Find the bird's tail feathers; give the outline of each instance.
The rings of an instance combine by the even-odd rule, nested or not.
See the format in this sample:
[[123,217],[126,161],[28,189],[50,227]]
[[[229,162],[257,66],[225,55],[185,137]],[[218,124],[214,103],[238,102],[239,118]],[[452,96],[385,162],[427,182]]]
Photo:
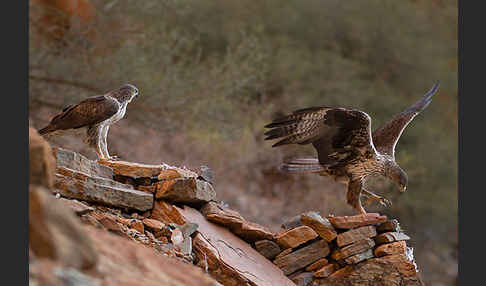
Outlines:
[[282,139],[271,146],[276,147],[281,145],[297,143],[298,144],[309,144],[320,128],[315,128],[321,124],[322,116],[318,116],[318,112],[325,112],[326,108],[322,107],[312,107],[309,108],[298,110],[288,115],[276,119],[271,123],[264,126],[266,128],[272,128],[263,133],[267,137],[263,140],[271,140],[279,138]]
[[280,171],[288,173],[318,173],[326,170],[326,166],[320,164],[317,158],[295,158],[287,160],[280,166]]

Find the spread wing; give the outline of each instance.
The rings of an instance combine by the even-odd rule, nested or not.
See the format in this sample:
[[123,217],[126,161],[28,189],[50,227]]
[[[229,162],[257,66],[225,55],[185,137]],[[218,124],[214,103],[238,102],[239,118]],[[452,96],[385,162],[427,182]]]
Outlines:
[[75,105],[70,105],[66,107],[50,121],[49,125],[39,131],[40,134],[44,134],[58,130],[75,129],[99,123],[109,118],[118,112],[119,105],[113,98],[102,95],[102,96],[91,97],[86,99]]
[[318,154],[319,163],[325,165],[346,164],[351,160],[358,157],[366,157],[370,158],[376,154],[371,137],[371,119],[367,114],[361,111],[342,108],[312,107],[298,110],[289,115],[277,119],[264,127],[269,128],[273,128],[263,133],[268,136],[264,139],[267,140],[281,138],[281,140],[271,146],[274,147],[287,144],[305,144],[312,143]]
[[406,127],[413,119],[417,115],[429,105],[433,96],[439,88],[440,84],[438,81],[423,97],[414,104],[402,112],[398,114],[385,124],[373,132],[372,137],[373,142],[378,152],[392,156],[394,159],[395,147],[403,131]]

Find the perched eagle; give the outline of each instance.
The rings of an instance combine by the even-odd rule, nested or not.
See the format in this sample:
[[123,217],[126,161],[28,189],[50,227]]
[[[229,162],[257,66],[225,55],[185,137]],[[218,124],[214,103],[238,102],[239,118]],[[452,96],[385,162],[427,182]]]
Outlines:
[[366,178],[371,175],[381,175],[390,179],[398,185],[402,193],[406,190],[408,179],[406,174],[395,161],[395,147],[404,129],[413,119],[417,115],[428,106],[439,87],[439,81],[419,100],[372,133],[370,116],[364,112],[352,109],[324,107],[311,107],[295,111],[289,115],[276,119],[264,128],[272,128],[265,132],[266,140],[281,138],[273,147],[289,144],[312,144],[317,151],[318,158],[298,158],[285,161],[281,167],[282,171],[293,173],[297,172],[314,173],[331,177],[338,181],[348,183],[347,198],[347,203],[361,213],[366,213],[361,203],[360,196],[362,192],[370,200],[375,200],[386,206],[391,204],[388,200],[373,193],[363,188]]
[[138,89],[134,86],[130,84],[126,84],[117,89],[109,92],[103,95],[90,97],[77,104],[69,105],[53,118],[47,126],[38,131],[40,134],[45,136],[57,134],[61,131],[86,127],[86,131],[87,135],[85,141],[89,146],[95,149],[99,159],[109,160],[117,158],[109,155],[107,145],[107,136],[110,125],[118,121],[124,117],[128,103],[130,103],[134,97],[138,97]]

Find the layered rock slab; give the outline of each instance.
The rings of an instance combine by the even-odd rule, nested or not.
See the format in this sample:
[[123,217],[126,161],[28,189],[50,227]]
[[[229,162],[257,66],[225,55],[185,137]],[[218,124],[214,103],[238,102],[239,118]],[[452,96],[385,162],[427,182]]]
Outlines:
[[269,240],[273,240],[273,233],[272,233],[264,227],[256,223],[250,222],[244,219],[237,211],[231,210],[218,204],[215,202],[209,202],[201,208],[201,212],[209,221],[217,223],[230,229],[233,233],[242,238],[246,241],[252,243],[257,241],[266,239]]
[[328,217],[329,222],[336,228],[341,229],[348,229],[355,228],[363,226],[380,224],[386,221],[388,218],[377,213],[367,213],[365,214],[361,214],[352,216]]
[[247,243],[242,240],[223,227],[210,222],[200,213],[196,210],[185,205],[182,209],[176,207],[186,220],[200,225],[193,240],[193,246],[194,252],[199,262],[200,266],[207,267],[209,271],[218,281],[224,285],[285,285],[292,286],[295,284],[287,278],[278,267],[261,255]]
[[80,154],[67,149],[59,148],[53,148],[52,151],[55,155],[57,163],[57,168],[61,167],[81,172],[87,174],[88,176],[99,177],[112,180],[114,176],[113,170],[110,167],[100,164],[95,161],[90,160],[84,156]]
[[301,215],[300,218],[301,223],[311,228],[318,234],[328,242],[329,242],[335,239],[337,235],[336,231],[327,218],[322,217],[316,212],[308,212]]
[[56,166],[55,159],[52,153],[49,145],[35,129],[29,126],[29,183],[41,185],[48,188],[52,188],[54,184],[54,171]]
[[162,199],[176,203],[181,203],[191,205],[200,206],[208,202],[216,199],[216,193],[213,188],[212,185],[205,181],[199,180],[192,177],[188,178],[179,178],[157,182],[156,184],[155,199]]
[[83,200],[89,202],[94,202],[112,206],[139,210],[140,211],[145,211],[151,209],[153,205],[153,195],[127,187],[125,188],[108,186],[106,185],[97,183],[91,180],[81,180],[66,176],[56,174],[56,180],[55,187],[56,191],[65,197]]
[[323,279],[318,279],[312,282],[311,286],[360,286],[364,285],[385,286],[392,286],[396,285],[407,286],[424,286],[424,285],[417,273],[413,262],[407,259],[406,255],[388,255],[380,258],[373,258],[366,260],[354,265],[349,265],[336,271],[328,277]]
[[299,227],[280,233],[275,236],[275,240],[279,246],[280,246],[284,249],[289,248],[294,248],[304,243],[317,237],[317,233],[308,226],[299,226]]
[[326,241],[321,239],[301,248],[282,257],[276,259],[274,262],[286,275],[288,275],[300,269],[305,267],[318,260],[325,257],[330,253],[330,249]]

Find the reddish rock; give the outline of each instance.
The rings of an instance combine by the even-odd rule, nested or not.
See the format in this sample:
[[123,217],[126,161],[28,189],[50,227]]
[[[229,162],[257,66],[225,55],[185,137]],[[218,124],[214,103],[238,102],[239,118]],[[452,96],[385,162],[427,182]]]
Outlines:
[[130,219],[122,217],[117,217],[117,222],[122,224],[128,227],[128,225],[129,227],[132,221],[132,219]]
[[326,258],[322,258],[318,260],[305,268],[306,271],[313,271],[323,267],[324,266],[330,263],[329,262]]
[[213,188],[212,185],[204,181],[193,178],[179,178],[175,179],[157,182],[155,197],[157,199],[162,199],[173,202],[197,206],[201,206],[203,204],[216,199],[216,193]]
[[81,222],[82,222],[88,225],[90,225],[96,228],[103,228],[103,225],[95,218],[89,213],[84,215],[80,217]]
[[319,278],[325,278],[329,276],[335,271],[337,270],[337,268],[335,264],[328,264],[315,271],[314,273],[314,277]]
[[376,225],[377,232],[381,233],[384,232],[400,232],[401,230],[398,220],[394,219],[390,219],[377,226]]
[[318,279],[312,282],[312,286],[340,286],[344,285],[351,286],[372,285],[383,286],[393,286],[397,285],[412,286],[425,286],[418,275],[412,262],[408,261],[405,255],[388,255],[378,258],[373,258],[366,260],[354,265],[349,265],[338,270],[325,279]]
[[99,163],[112,168],[115,174],[133,178],[135,179],[141,177],[156,177],[164,167],[161,165],[152,165],[136,163],[123,161],[100,160]]
[[229,229],[234,233],[248,242],[252,243],[256,241],[265,239],[272,240],[274,234],[264,227],[256,223],[247,221],[236,211],[226,208],[214,202],[208,202],[201,208],[201,212],[208,220],[224,226]]
[[395,242],[381,245],[377,247],[374,251],[374,255],[377,257],[381,257],[386,255],[401,254],[406,254],[406,242],[404,241],[399,241]]
[[113,216],[111,215],[98,212],[95,212],[91,214],[94,217],[100,222],[105,229],[113,232],[118,234],[122,232],[121,226],[117,223],[117,219]]
[[136,230],[140,233],[143,234],[144,232],[144,223],[143,225],[142,221],[138,220],[132,220],[131,224],[130,225],[131,228]]
[[290,248],[294,248],[304,243],[317,237],[317,233],[308,226],[299,226],[299,227],[283,232],[275,236],[275,240],[283,249]]
[[140,185],[136,186],[136,189],[141,191],[153,194],[155,194],[156,190],[156,185],[154,184],[155,185],[143,186],[145,185]]
[[157,239],[159,239],[161,237],[165,237],[169,238],[171,236],[172,232],[172,230],[166,225],[163,229],[159,231],[155,231],[154,234]]
[[66,267],[54,261],[46,259],[40,259],[42,260],[37,260],[33,263],[29,263],[28,272],[29,270],[29,285],[57,285],[61,286],[74,285],[85,285],[87,286],[102,285],[99,277],[94,277],[86,274],[79,270],[70,267]]
[[177,170],[173,169],[165,169],[167,170],[162,170],[159,174],[157,178],[159,179],[157,180],[170,180],[178,178],[182,177],[181,176],[181,175]]
[[72,267],[76,269],[89,269],[94,267],[98,260],[98,254],[94,249],[91,239],[85,234],[79,221],[74,214],[61,203],[48,194],[48,190],[44,189],[40,186],[31,186],[29,189],[29,246],[35,256],[39,258],[46,258],[59,263],[67,267]]
[[346,263],[351,264],[356,264],[364,260],[374,257],[372,248],[367,250],[361,253],[353,255],[344,259]]
[[152,213],[150,217],[152,219],[158,220],[165,223],[165,224],[174,223],[181,225],[187,222],[186,220],[180,212],[178,208],[167,202],[163,201],[156,201],[152,210]]
[[155,231],[161,231],[166,225],[160,221],[158,220],[146,218],[144,219],[143,220],[143,224],[147,227]]
[[382,216],[377,213],[365,213],[367,214],[362,214],[351,216],[328,217],[329,222],[336,228],[341,229],[348,229],[355,228],[363,226],[380,224],[387,220],[387,216]]
[[294,282],[296,286],[306,286],[310,284],[313,280],[313,273],[311,272],[304,272],[300,273],[297,273],[299,274],[289,276],[293,283]]
[[375,243],[373,239],[368,238],[366,239],[360,240],[336,250],[331,254],[331,257],[336,260],[340,260],[348,257],[365,251],[374,247]]
[[356,242],[357,241],[376,236],[376,230],[374,226],[362,226],[364,227],[355,228],[339,234],[337,237],[337,244],[339,247]]
[[72,199],[70,199],[60,198],[59,201],[61,201],[61,202],[72,210],[78,215],[80,216],[90,212],[95,210],[94,209],[94,208],[87,205],[86,204],[76,200]]
[[145,285],[159,285],[184,286],[215,286],[216,282],[199,268],[191,264],[183,262],[177,259],[161,255],[152,249],[145,246],[110,234],[102,231],[97,231],[93,229],[84,230],[94,241],[96,251],[102,258],[99,263],[99,277],[103,282],[99,285],[109,286],[124,285],[128,286]]
[[266,228],[254,222],[245,221],[240,225],[232,229],[231,228],[232,232],[249,243],[252,243],[256,241],[266,239],[270,240],[273,239],[273,233]]
[[255,249],[261,254],[268,259],[272,259],[276,257],[281,251],[281,249],[278,244],[270,240],[264,240],[256,241],[255,244]]
[[41,185],[48,188],[52,188],[54,184],[54,176],[56,164],[55,159],[52,153],[52,150],[48,142],[44,140],[40,134],[33,128],[29,126],[29,183]]
[[396,241],[408,240],[411,238],[405,234],[401,232],[385,232],[387,233],[382,233],[376,236],[375,241],[378,245],[386,243],[390,243]]
[[[169,170],[166,165],[153,165],[122,161],[110,161],[103,160],[98,162],[112,168],[114,173],[120,175],[134,178],[135,179],[143,177],[157,177],[161,174],[173,173],[172,169],[183,177],[192,177],[196,178],[198,176],[197,173],[187,170],[181,168],[173,167]],[[159,180],[161,180],[164,176],[163,174]]]
[[337,235],[337,233],[334,228],[331,224],[326,218],[322,218],[317,212],[308,212],[301,215],[301,223],[313,229],[316,233],[328,242],[329,242],[335,239]]
[[224,226],[228,228],[234,228],[238,227],[243,223],[244,219],[238,212],[227,208],[215,202],[207,202],[199,211],[210,221]]
[[200,213],[196,210],[186,206],[180,211],[187,220],[198,224],[199,228],[197,233],[193,240],[193,252],[196,257],[197,262],[201,267],[206,268],[222,285],[254,285],[258,286],[269,285],[295,286],[275,265],[261,255],[247,243],[234,235],[228,230],[216,224],[210,222]]
[[[313,280],[312,286],[325,285],[346,285],[342,281],[352,273],[354,269],[353,266],[346,266],[344,267],[339,269],[335,271],[330,275],[329,275],[327,279],[318,279],[314,281]],[[333,281],[330,283],[334,283],[334,281],[340,281],[342,284],[328,284],[329,281]]]
[[323,240],[320,240],[297,250],[280,258],[275,259],[274,263],[287,275],[291,274],[297,270],[301,269],[318,260],[325,257],[329,254],[330,250],[327,242]]
[[377,257],[377,261],[381,261],[393,263],[397,268],[400,274],[406,277],[415,277],[417,274],[417,270],[415,265],[413,261],[408,258],[407,255],[401,254],[396,254],[392,255],[388,255],[378,258]]
[[275,258],[276,259],[274,260],[279,259],[285,256],[293,251],[293,249],[291,248],[287,248],[289,249],[286,249],[279,253]]

